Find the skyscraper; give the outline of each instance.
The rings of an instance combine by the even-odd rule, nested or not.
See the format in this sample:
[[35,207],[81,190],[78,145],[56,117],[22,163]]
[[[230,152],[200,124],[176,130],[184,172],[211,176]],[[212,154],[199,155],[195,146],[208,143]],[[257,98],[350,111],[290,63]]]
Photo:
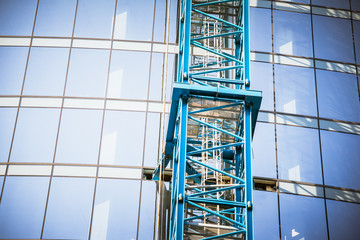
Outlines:
[[[171,96],[171,87],[176,71],[178,1],[174,0],[65,0],[1,0],[0,8],[0,239],[154,239],[159,226],[157,184],[148,177],[162,153]],[[255,239],[357,239],[360,231],[357,226],[360,216],[360,105],[359,100],[360,2],[356,0],[298,0],[278,1],[256,0],[251,2],[251,52],[252,89],[263,90],[263,99],[254,138],[253,164],[255,183]]]

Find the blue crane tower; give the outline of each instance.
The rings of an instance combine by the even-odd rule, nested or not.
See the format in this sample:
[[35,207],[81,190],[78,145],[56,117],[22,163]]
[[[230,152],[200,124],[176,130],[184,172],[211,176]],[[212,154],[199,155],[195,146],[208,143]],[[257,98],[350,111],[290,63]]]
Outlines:
[[171,210],[169,232],[169,240],[198,239],[234,239],[254,240],[253,207],[253,184],[251,164],[251,147],[252,137],[262,97],[261,91],[250,90],[249,11],[249,0],[182,0],[179,19],[179,52],[177,66],[177,78],[173,85],[172,99],[164,154],[153,174],[153,179],[158,180],[163,170],[171,163],[172,169],[171,196]]

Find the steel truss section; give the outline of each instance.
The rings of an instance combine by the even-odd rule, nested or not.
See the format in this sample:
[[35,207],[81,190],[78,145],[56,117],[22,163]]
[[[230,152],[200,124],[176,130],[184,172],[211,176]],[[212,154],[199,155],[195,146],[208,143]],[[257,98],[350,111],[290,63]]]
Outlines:
[[252,191],[253,187],[251,164],[251,141],[262,96],[261,92],[250,90],[249,65],[249,0],[221,0],[217,1],[193,0],[183,0],[181,3],[179,33],[178,75],[173,87],[172,102],[166,139],[165,151],[159,165],[154,171],[153,179],[158,181],[160,173],[171,162],[173,170],[171,189],[171,210],[169,234],[171,240],[194,239],[239,239],[254,240]]

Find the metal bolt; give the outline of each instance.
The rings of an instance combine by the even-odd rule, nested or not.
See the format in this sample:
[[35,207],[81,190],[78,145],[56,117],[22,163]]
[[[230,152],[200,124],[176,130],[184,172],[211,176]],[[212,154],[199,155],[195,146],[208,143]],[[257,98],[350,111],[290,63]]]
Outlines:
[[178,201],[183,201],[183,197],[181,193],[180,192],[178,199],[180,200]]

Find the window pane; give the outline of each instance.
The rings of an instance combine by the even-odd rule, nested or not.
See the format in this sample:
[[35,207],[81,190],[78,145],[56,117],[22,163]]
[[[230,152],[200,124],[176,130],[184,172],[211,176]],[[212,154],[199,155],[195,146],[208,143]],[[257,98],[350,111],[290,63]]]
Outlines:
[[254,134],[253,147],[253,175],[256,176],[263,177],[276,178],[276,169],[275,146],[275,132],[273,124],[262,123],[258,122],[256,126]]
[[53,177],[49,197],[43,235],[44,238],[69,239],[86,239],[88,238],[93,199],[95,179],[85,178],[65,178]]
[[280,204],[281,226],[281,234],[283,239],[303,239],[310,240],[327,239],[327,233],[324,201],[323,199],[301,196],[286,194],[280,194]]
[[255,90],[259,90],[262,91],[263,96],[260,109],[263,110],[274,111],[273,79],[273,71],[272,64],[266,63],[255,62],[251,62],[251,88]]
[[145,112],[133,112],[111,111],[106,111],[105,118],[101,151],[100,162],[101,164],[141,166],[142,164],[144,140]]
[[67,37],[71,37],[72,35],[76,5],[76,0],[40,0],[37,15],[34,33],[34,35],[39,36],[52,36]]
[[[154,23],[154,32],[153,41],[160,42],[164,42],[165,40],[165,31],[166,11],[166,5],[167,1],[165,0],[156,0],[155,18]],[[176,18],[176,16],[173,17]]]
[[160,124],[160,114],[158,113],[148,113],[146,132],[146,138],[145,153],[144,166],[154,167],[157,165],[158,159],[159,144]]
[[102,111],[98,110],[85,110],[65,109],[62,114],[56,157],[55,161],[59,163],[80,163],[97,164],[98,156],[102,119]]
[[274,42],[275,52],[277,53],[293,55],[311,57],[313,56],[312,45],[311,18],[309,14],[295,13],[274,10]]
[[18,35],[31,36],[34,22],[35,12],[37,4],[37,0],[2,0],[0,3],[0,35]]
[[356,189],[360,190],[360,182],[355,179],[359,179],[360,165],[360,136],[356,135],[341,133],[326,131],[321,131],[321,135],[322,153],[324,170],[325,184],[328,185],[341,187],[346,188]]
[[111,63],[108,92],[107,97],[112,98],[137,99],[147,99],[148,86],[149,76],[149,71],[150,53],[144,52],[118,51],[113,51]]
[[313,17],[314,35],[315,53],[315,57],[325,59],[337,61],[344,62],[354,63],[354,55],[352,34],[351,23],[349,20],[337,18],[320,16],[314,15]]
[[360,230],[358,226],[360,213],[360,204],[356,204],[337,201],[327,200],[327,208],[328,220],[330,236],[331,240],[354,239],[352,240],[358,239],[360,234]]
[[24,86],[23,95],[43,95],[50,96],[48,95],[62,96],[63,94],[67,67],[69,54],[69,49],[63,48],[35,48],[31,48],[29,61]]
[[179,1],[177,0],[170,0],[171,3],[170,8],[170,18],[169,35],[169,41],[170,43],[174,43],[176,42],[177,30],[177,26],[178,24],[177,19],[178,19],[177,15],[178,11],[178,7]]
[[291,66],[279,65],[275,64],[275,77],[276,105],[277,111],[282,112],[305,115],[317,116],[316,95],[314,76],[314,70],[310,68],[295,67]]
[[12,149],[10,161],[15,162],[53,162],[54,152],[59,121],[60,110],[58,109],[25,108],[20,108],[18,120],[15,132],[14,141]]
[[251,41],[251,50],[255,51],[272,52],[272,48],[271,19],[271,11],[267,9],[255,8],[251,8],[250,13],[250,23],[251,33],[250,31],[251,37],[250,35]]
[[320,154],[318,130],[305,128],[281,125],[277,125],[277,132],[278,164],[279,178],[281,179],[322,184],[322,178]]
[[19,95],[21,91],[26,63],[27,59],[28,52],[28,48],[22,47],[0,47],[0,95]]
[[[166,101],[171,101],[172,91],[173,82],[174,82],[176,75],[175,58],[175,54],[169,54],[168,57],[167,71],[166,84]],[[164,74],[165,76],[165,71]],[[164,64],[165,66],[165,63]]]
[[323,70],[316,70],[317,83],[318,95],[319,113],[320,117],[356,122],[360,122],[360,108],[358,91],[357,90],[356,75],[329,71]]
[[[359,61],[360,61],[360,21],[353,21],[354,33],[354,38],[356,54],[356,60]],[[359,2],[360,4],[360,1]]]
[[155,219],[155,212],[156,208],[155,204],[156,200],[156,182],[152,181],[143,181],[142,185],[141,206],[140,210],[139,229],[139,234],[138,239],[145,240],[153,240]]
[[352,10],[360,11],[360,1],[356,0],[351,0],[351,6]]
[[0,108],[0,133],[1,131],[0,138],[0,162],[6,162],[8,161],[9,153],[10,148],[13,134],[16,115],[17,113],[17,108]]
[[263,239],[272,240],[279,240],[279,228],[278,207],[277,196],[276,192],[254,191],[254,212],[255,240],[265,240]]
[[159,100],[161,100],[163,75],[163,58],[164,54],[160,53],[153,53],[152,55],[151,70],[150,78],[149,95],[149,100],[161,101]]
[[74,35],[77,37],[103,38],[109,39],[112,35],[113,21],[115,6],[115,0],[79,0]]
[[49,184],[49,178],[45,177],[14,177],[8,176],[6,179],[4,190],[0,207],[0,239],[39,239],[41,234],[42,225],[44,216],[45,206]]
[[336,8],[349,9],[349,0],[312,0],[312,4],[315,5],[330,7]]
[[154,8],[154,0],[140,0],[136,1],[132,0],[121,0],[123,1],[118,1],[117,6],[115,25],[115,29],[114,38],[119,39],[134,40],[151,41],[152,35],[153,20]]
[[68,77],[66,89],[66,96],[89,97],[105,97],[105,92],[106,82],[108,70],[109,55],[109,51],[105,50],[73,49],[71,55]]
[[140,181],[128,180],[99,179],[98,182],[95,201],[92,226],[91,239],[136,239],[139,203],[140,185]]

